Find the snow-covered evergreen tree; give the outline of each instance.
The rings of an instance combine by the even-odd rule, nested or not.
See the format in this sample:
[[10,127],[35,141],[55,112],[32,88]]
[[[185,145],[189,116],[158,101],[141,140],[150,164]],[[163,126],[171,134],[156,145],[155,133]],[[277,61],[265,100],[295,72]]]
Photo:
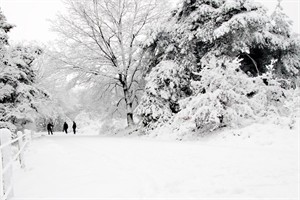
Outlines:
[[[279,5],[271,17],[267,15],[267,11],[262,5],[251,0],[192,0],[190,1],[183,1],[181,7],[174,11],[173,16],[164,30],[155,33],[154,38],[147,45],[152,53],[153,64],[157,64],[162,59],[170,59],[170,54],[176,60],[183,60],[182,57],[188,58],[184,60],[192,63],[192,65],[196,65],[201,69],[200,59],[205,56],[215,52],[221,55],[227,55],[233,58],[238,57],[242,58],[242,63],[241,68],[246,72],[255,76],[267,72],[266,66],[271,64],[272,60],[276,60],[275,65],[279,76],[284,70],[286,76],[293,76],[297,74],[299,70],[299,40],[291,34],[291,24]],[[171,48],[173,55],[169,53]]]
[[187,91],[182,89],[186,86],[189,85],[188,81],[188,77],[184,77],[185,73],[182,72],[180,67],[173,61],[162,61],[156,66],[152,69],[149,75],[146,79],[148,83],[146,86],[146,91],[142,99],[141,103],[136,110],[138,115],[142,116],[144,126],[151,126],[155,123],[163,123],[169,120],[173,115],[179,111],[179,106],[178,101],[183,97],[187,96]]
[[2,53],[4,46],[8,44],[8,37],[7,33],[14,27],[12,24],[7,23],[6,18],[3,14],[0,8],[0,43],[1,53]]
[[0,58],[0,128],[8,128],[14,131],[15,130],[21,128],[28,122],[33,122],[35,114],[38,112],[38,106],[41,102],[41,100],[46,99],[48,95],[40,89],[34,85],[36,75],[33,69],[34,62],[36,59],[43,51],[39,48],[28,46],[22,46],[8,47],[8,38],[7,33],[13,26],[8,24],[2,13],[0,13],[0,51],[1,49]]
[[[184,0],[179,8],[173,12],[173,16],[161,31],[156,32],[145,45],[149,52],[150,62],[149,70],[152,77],[155,70],[165,60],[173,60],[181,70],[178,82],[181,82],[180,77],[187,78],[185,88],[189,88],[192,92],[177,99],[180,103],[179,112],[173,119],[187,114],[183,118],[195,117],[191,122],[199,129],[211,129],[241,123],[240,119],[252,119],[256,116],[267,115],[272,106],[276,106],[276,113],[285,98],[282,82],[289,86],[290,78],[299,75],[299,50],[300,44],[297,38],[291,34],[290,24],[281,9],[277,8],[272,17],[268,16],[266,9],[260,4],[250,0]],[[144,107],[141,115],[145,121],[145,116],[152,115],[149,108],[156,107],[155,103],[167,105],[166,100],[156,93],[151,94],[151,105],[149,101],[150,87],[146,87],[145,96],[140,105]],[[153,85],[155,77],[148,80],[148,85]],[[173,75],[170,79],[176,78]],[[168,106],[160,108],[164,109]]]
[[[7,34],[13,27],[14,26],[8,23],[7,22],[5,16],[3,15],[1,9],[0,12],[0,73],[1,77],[4,71],[7,67],[8,59],[7,50],[8,40],[8,36]],[[9,95],[12,88],[9,86],[4,85],[3,81],[1,84],[0,82],[0,98],[3,102],[3,99],[5,95]],[[3,118],[2,115],[4,115],[5,110],[2,107],[2,101],[0,107],[1,105],[0,112],[1,113],[0,117]],[[2,118],[0,121],[0,127],[2,127],[4,126],[4,122]]]
[[42,53],[41,49],[33,47],[16,46],[8,49],[7,54],[7,60],[6,60],[0,76],[1,92],[0,98],[1,106],[1,117],[2,127],[7,127],[13,130],[20,128],[24,125],[29,122],[33,122],[35,117],[38,112],[38,108],[42,100],[47,98],[49,96],[40,89],[34,85],[35,81],[35,73],[33,69],[33,65],[38,55]]
[[274,59],[275,59],[274,66],[274,74],[282,78],[286,78],[291,76],[296,77],[300,75],[300,40],[298,35],[292,33],[292,21],[288,17],[283,11],[283,9],[281,5],[281,1],[278,1],[278,4],[275,9],[271,16],[271,22],[270,31],[271,35],[269,40],[271,44],[270,46],[273,47],[273,51],[275,52]]
[[[294,57],[297,44],[296,39],[291,37],[291,29],[286,27],[290,26],[288,19],[282,12],[275,12],[272,17],[268,16],[265,8],[261,5],[251,0],[220,0],[200,1],[184,1],[182,8],[177,11],[175,18],[178,22],[176,24],[176,32],[183,35],[183,40],[181,40],[181,46],[188,52],[193,49],[196,53],[197,57],[201,59],[204,56],[216,51],[221,55],[227,55],[233,57],[238,57],[242,58],[242,63],[241,67],[245,72],[250,73],[255,76],[267,72],[266,66],[270,64],[274,59],[280,61],[283,54],[287,56]],[[290,76],[295,74],[297,70],[298,65],[293,65],[296,69],[291,70],[291,65],[278,64],[278,71],[286,71],[285,75]],[[275,14],[282,20],[276,20]],[[285,32],[277,31],[285,28]],[[296,63],[298,62],[295,56]]]

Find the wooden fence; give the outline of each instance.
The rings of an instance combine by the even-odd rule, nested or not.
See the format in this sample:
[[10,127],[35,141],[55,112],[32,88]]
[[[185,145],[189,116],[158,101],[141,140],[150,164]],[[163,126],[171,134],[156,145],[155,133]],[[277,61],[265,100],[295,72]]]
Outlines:
[[6,200],[13,196],[13,165],[16,160],[20,160],[19,161],[21,168],[25,168],[24,157],[24,150],[26,146],[31,139],[31,131],[25,130],[24,133],[20,132],[21,131],[17,132],[17,138],[13,139],[12,138],[12,133],[7,129],[0,129],[0,200]]

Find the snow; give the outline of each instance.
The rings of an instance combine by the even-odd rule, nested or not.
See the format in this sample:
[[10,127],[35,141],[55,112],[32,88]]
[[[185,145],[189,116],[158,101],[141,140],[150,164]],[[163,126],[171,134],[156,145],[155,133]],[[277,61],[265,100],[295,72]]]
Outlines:
[[26,161],[26,169],[22,170],[15,166],[15,200],[28,199],[86,199],[90,198],[103,199],[116,198],[141,199],[149,198],[156,199],[165,199],[170,198],[181,199],[196,198],[194,199],[223,198],[237,199],[256,198],[296,199],[298,194],[299,176],[299,123],[295,130],[288,129],[281,125],[259,124],[254,124],[250,126],[234,130],[227,130],[202,139],[197,141],[179,141],[162,138],[140,137],[118,137],[82,134],[78,135],[56,133],[52,136],[42,136],[33,140],[25,153]]

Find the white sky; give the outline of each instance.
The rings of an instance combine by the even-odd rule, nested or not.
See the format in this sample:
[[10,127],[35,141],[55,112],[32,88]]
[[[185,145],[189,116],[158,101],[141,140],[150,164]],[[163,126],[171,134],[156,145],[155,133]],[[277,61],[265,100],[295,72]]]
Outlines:
[[53,40],[56,34],[49,30],[50,28],[50,24],[49,19],[54,19],[58,11],[63,11],[64,5],[60,0],[0,0],[0,7],[3,13],[6,17],[8,22],[17,26],[13,28],[9,34],[9,39],[15,42],[34,40],[40,42],[47,42]]
[[[10,39],[15,42],[24,41],[34,40],[38,42],[46,43],[53,40],[56,34],[50,31],[50,23],[47,19],[53,19],[58,11],[64,11],[64,6],[61,0],[0,0],[0,7],[2,11],[6,17],[9,23],[15,24],[16,26],[9,34]],[[283,0],[282,3],[284,10],[287,14],[294,22],[294,31],[300,34],[300,0]],[[255,0],[260,2],[266,6],[269,10],[273,11],[278,0]]]

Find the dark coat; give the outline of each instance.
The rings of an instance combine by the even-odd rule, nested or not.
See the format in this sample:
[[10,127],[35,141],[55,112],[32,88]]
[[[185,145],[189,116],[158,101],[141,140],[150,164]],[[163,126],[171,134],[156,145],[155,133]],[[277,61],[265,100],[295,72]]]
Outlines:
[[65,122],[63,126],[63,129],[66,130],[68,129],[68,124]]
[[47,126],[47,130],[52,130],[53,126],[51,123],[48,123]]
[[76,129],[77,126],[75,122],[73,122],[72,128],[75,129]]

